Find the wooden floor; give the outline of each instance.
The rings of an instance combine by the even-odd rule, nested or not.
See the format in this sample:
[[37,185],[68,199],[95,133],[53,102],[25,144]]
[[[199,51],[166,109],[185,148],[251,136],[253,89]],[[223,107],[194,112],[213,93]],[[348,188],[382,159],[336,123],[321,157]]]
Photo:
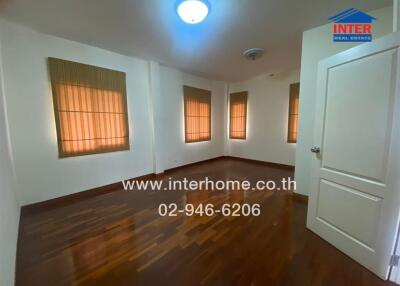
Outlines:
[[[235,191],[230,193],[219,191],[211,192],[197,191],[188,193],[179,191],[159,192],[119,191],[87,199],[26,216],[22,219],[18,256],[16,286],[30,285],[105,285],[109,286],[130,285],[305,285],[341,286],[350,285],[395,285],[383,281],[305,228],[307,206],[304,202],[297,200],[288,192],[253,191],[249,192]],[[247,179],[251,181],[277,179],[293,175],[292,171],[228,159],[222,159],[173,171],[164,177],[200,179],[206,176],[215,179]],[[159,204],[168,202],[186,203],[212,203],[216,205],[236,202],[261,203],[261,213],[260,217],[225,217],[220,214],[210,217],[159,217],[157,210]]]

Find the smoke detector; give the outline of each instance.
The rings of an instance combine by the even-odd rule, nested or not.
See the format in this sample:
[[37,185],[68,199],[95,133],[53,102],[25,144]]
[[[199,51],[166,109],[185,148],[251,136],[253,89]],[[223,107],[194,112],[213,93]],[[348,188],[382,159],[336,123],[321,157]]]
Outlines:
[[244,55],[246,59],[251,60],[256,60],[260,58],[264,55],[265,51],[264,49],[260,48],[252,48],[243,52],[243,56]]

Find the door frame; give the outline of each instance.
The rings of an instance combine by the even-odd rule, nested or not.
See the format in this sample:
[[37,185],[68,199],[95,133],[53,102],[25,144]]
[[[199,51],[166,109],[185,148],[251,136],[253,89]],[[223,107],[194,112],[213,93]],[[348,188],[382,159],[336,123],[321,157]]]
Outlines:
[[[400,146],[396,146],[400,141],[400,32],[387,35],[370,43],[366,43],[329,57],[320,61],[318,67],[317,91],[313,142],[315,146],[320,146],[323,155],[323,132],[325,112],[326,96],[326,87],[328,79],[328,73],[330,68],[386,51],[396,49],[397,71],[394,78],[394,93],[395,93],[391,131],[391,141],[388,159],[388,172],[386,185],[394,186],[399,192],[391,191],[384,197],[381,214],[379,220],[379,230],[391,230],[386,236],[380,236],[376,249],[376,259],[372,259],[368,261],[354,249],[351,249],[344,240],[340,242],[339,239],[331,243],[340,250],[346,253],[361,264],[368,268],[384,280],[388,279],[389,269],[389,262],[394,249],[398,223],[400,199],[400,177],[394,172],[400,170],[400,159]],[[317,230],[317,216],[319,180],[319,170],[321,166],[321,157],[313,155],[310,182],[310,191],[307,221],[307,227],[311,230]],[[327,241],[331,238],[320,233],[318,234]]]

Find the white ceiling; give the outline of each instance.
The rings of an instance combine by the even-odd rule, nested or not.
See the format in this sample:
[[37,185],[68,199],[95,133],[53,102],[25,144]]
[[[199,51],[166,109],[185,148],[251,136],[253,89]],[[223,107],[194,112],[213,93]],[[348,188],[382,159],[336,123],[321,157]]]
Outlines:
[[[210,0],[212,8],[210,15],[203,23],[195,26],[184,24],[178,17],[174,8],[177,0],[8,0],[7,6],[3,4],[2,15],[6,18],[23,24],[39,31],[99,47],[128,55],[155,60],[165,65],[208,78],[229,81],[239,81],[263,73],[274,73],[300,67],[301,41],[302,31],[327,23],[329,17],[347,8],[353,7],[361,10],[368,11],[391,5],[391,0],[328,0]],[[252,63],[241,56],[242,51],[254,47],[266,48],[266,55],[261,59]]]

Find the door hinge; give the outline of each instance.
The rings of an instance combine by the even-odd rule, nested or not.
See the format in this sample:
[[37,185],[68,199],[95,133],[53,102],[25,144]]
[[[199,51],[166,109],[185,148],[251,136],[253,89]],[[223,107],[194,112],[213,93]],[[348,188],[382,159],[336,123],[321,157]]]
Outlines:
[[398,255],[392,255],[390,261],[390,266],[394,266],[395,267],[399,266],[399,264],[400,256]]

